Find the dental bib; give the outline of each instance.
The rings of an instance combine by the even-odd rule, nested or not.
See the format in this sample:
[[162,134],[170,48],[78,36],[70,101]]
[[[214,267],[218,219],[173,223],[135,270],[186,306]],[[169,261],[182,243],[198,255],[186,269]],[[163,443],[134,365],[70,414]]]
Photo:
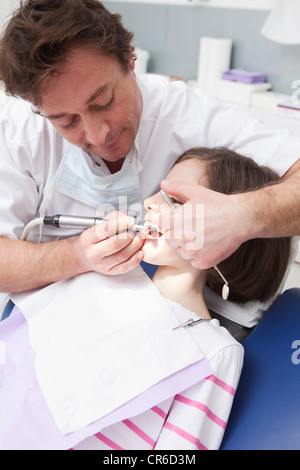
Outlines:
[[[83,274],[72,279],[53,284],[43,289],[13,295],[13,300],[27,320],[30,341],[35,353],[35,366],[37,378],[50,411],[61,433],[71,433],[112,414],[147,394],[147,399],[132,407],[140,413],[162,401],[171,397],[212,373],[198,344],[185,329],[172,330],[176,326],[188,318],[179,318],[142,269],[138,267],[130,273],[113,277],[92,273]],[[200,369],[186,380],[185,372],[193,364]]]

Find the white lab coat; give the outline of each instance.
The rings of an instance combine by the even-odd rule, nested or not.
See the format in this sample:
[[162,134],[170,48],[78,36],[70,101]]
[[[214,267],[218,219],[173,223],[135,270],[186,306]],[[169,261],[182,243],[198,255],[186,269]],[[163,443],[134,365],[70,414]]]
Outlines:
[[[253,158],[259,163],[271,166],[282,175],[296,162],[300,154],[300,140],[292,137],[288,131],[269,131],[259,122],[238,111],[225,107],[214,97],[191,89],[181,82],[170,83],[163,78],[151,75],[145,75],[138,78],[143,98],[143,113],[133,152],[139,161],[137,169],[140,182],[142,200],[158,190],[160,181],[167,175],[178,156],[184,151],[195,146],[226,146]],[[24,226],[33,218],[60,213],[96,216],[95,209],[78,200],[62,194],[53,188],[53,182],[61,161],[66,152],[79,149],[66,142],[46,119],[33,113],[29,104],[19,100],[11,100],[0,115],[0,212],[1,216],[0,235],[14,239],[20,238]],[[51,240],[74,234],[73,230],[44,227],[31,232],[28,239],[36,242]],[[98,167],[99,176],[108,174],[104,167],[104,174]]]

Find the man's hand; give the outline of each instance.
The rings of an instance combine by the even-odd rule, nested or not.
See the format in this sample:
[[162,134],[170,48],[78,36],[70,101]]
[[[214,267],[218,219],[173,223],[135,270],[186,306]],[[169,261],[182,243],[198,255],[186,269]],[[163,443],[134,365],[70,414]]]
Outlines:
[[232,254],[247,237],[246,217],[239,204],[239,195],[226,195],[215,192],[199,185],[192,185],[180,182],[162,182],[161,188],[168,194],[184,204],[174,211],[169,213],[167,218],[165,213],[161,215],[158,221],[159,228],[164,232],[168,232],[166,237],[171,245],[177,247],[179,253],[183,258],[191,260],[193,266],[200,269],[206,269],[215,265]]
[[176,245],[181,256],[191,260],[191,264],[195,267],[203,269],[216,265],[231,255],[244,242],[250,239],[261,238],[290,237],[300,235],[300,159],[299,159],[282,178],[274,184],[268,185],[260,189],[238,194],[226,195],[213,191],[199,185],[191,185],[179,182],[162,182],[161,186],[164,191],[184,204],[179,208],[172,212],[168,220],[164,221],[163,213],[157,223],[163,231],[169,231],[170,242]]
[[133,217],[129,217],[117,211],[109,215],[108,220],[84,231],[78,238],[76,244],[76,249],[77,257],[83,272],[92,271],[104,274],[113,275],[124,273],[131,270],[137,266],[143,257],[143,253],[140,250],[144,242],[139,236],[134,237],[133,232],[128,229],[133,225],[134,221]]

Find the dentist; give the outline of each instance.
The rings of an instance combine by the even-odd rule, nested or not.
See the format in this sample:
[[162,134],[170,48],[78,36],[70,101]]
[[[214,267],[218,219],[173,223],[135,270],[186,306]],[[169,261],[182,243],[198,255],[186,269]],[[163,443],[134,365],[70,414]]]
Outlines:
[[[271,132],[260,123],[236,111],[226,108],[214,97],[191,89],[182,83],[170,83],[160,77],[146,76],[136,77],[134,73],[134,49],[132,45],[133,34],[124,28],[119,15],[112,14],[97,0],[28,0],[23,2],[8,23],[0,43],[0,77],[8,94],[13,97],[0,116],[0,172],[1,176],[0,199],[0,250],[1,254],[0,287],[1,292],[13,292],[31,289],[91,271],[116,275],[136,268],[143,256],[141,249],[143,241],[128,231],[144,199],[158,190],[161,181],[170,170],[178,155],[188,148],[196,146],[228,146],[274,168],[285,179],[271,191],[258,190],[255,195],[224,196],[214,192],[193,194],[185,187],[169,186],[171,194],[183,192],[183,199],[206,203],[204,225],[208,227],[203,250],[197,252],[198,266],[214,265],[229,255],[242,241],[259,236],[274,237],[299,233],[299,227],[291,219],[299,221],[299,206],[300,142],[286,132]],[[79,234],[70,229],[58,229],[43,226],[26,241],[19,241],[25,224],[34,218],[58,213],[97,216],[108,213],[107,206],[116,210],[103,225],[90,228]]]

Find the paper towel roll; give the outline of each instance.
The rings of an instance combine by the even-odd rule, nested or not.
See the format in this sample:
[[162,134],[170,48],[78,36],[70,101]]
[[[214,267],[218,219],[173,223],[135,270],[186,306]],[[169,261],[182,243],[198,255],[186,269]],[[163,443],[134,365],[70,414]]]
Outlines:
[[205,91],[211,93],[215,92],[217,81],[222,77],[222,73],[230,68],[231,53],[232,45],[232,40],[227,38],[223,38],[201,37],[200,40],[199,54],[197,82],[199,82],[199,86]]

